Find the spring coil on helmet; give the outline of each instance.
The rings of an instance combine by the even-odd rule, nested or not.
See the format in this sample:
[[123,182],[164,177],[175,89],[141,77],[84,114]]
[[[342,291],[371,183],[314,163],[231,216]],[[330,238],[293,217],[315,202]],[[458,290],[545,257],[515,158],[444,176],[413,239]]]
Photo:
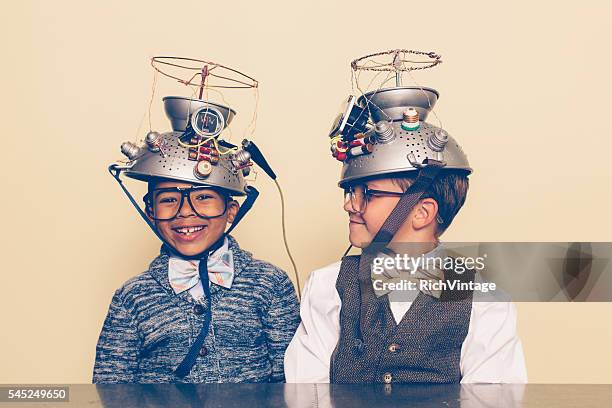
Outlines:
[[377,141],[381,143],[389,143],[395,139],[395,135],[394,130],[390,123],[386,121],[380,121],[375,124],[375,130],[377,137]]
[[447,132],[441,129],[439,129],[432,133],[427,140],[429,147],[434,151],[439,152],[443,151],[448,141],[449,136]]

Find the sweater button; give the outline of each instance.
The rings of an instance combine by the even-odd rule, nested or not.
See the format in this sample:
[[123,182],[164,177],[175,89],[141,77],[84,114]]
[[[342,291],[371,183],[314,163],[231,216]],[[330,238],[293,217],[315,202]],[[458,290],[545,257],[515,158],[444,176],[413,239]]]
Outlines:
[[198,315],[200,315],[204,313],[204,309],[202,305],[198,304],[195,304],[193,308],[193,312]]
[[389,384],[391,383],[393,378],[391,373],[385,373],[383,376],[383,380],[385,384]]
[[388,350],[390,353],[394,353],[399,349],[399,345],[395,343],[393,343],[388,346]]
[[202,356],[206,356],[208,353],[208,351],[206,347],[204,346],[203,345],[199,352],[199,355]]

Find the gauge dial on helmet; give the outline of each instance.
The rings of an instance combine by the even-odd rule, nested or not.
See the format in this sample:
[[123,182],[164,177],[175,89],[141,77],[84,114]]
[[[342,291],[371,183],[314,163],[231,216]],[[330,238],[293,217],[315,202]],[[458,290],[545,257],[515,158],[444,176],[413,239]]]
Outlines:
[[203,106],[193,113],[191,119],[191,123],[192,127],[197,134],[203,137],[213,137],[219,135],[225,126],[225,121],[223,116],[219,110],[210,106]]
[[367,129],[366,125],[369,117],[365,109],[357,105],[355,96],[350,95],[346,101],[341,104],[340,112],[335,119],[329,134],[330,138],[341,135],[346,137],[350,137],[357,133],[363,132]]

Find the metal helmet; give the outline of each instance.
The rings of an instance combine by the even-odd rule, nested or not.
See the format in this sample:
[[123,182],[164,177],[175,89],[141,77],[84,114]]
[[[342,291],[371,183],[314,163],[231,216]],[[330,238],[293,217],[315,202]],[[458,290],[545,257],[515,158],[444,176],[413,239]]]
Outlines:
[[[159,179],[177,180],[207,186],[217,187],[228,191],[233,195],[242,196],[246,194],[244,176],[250,172],[250,153],[243,149],[229,154],[220,154],[211,138],[215,137],[229,125],[235,115],[235,111],[222,105],[197,99],[170,96],[163,99],[166,114],[170,121],[173,131],[164,133],[149,132],[141,146],[131,142],[122,143],[121,150],[130,160],[123,173],[131,178],[143,181]],[[227,149],[236,147],[226,142],[218,140],[219,148]]]
[[359,98],[349,97],[335,121],[330,134],[332,141],[332,152],[335,158],[343,162],[343,166],[339,186],[343,187],[352,182],[369,177],[416,171],[423,167],[429,158],[446,163],[444,169],[464,170],[468,175],[472,172],[465,154],[457,142],[444,130],[424,121],[440,96],[435,89],[416,87],[395,87],[366,93]]

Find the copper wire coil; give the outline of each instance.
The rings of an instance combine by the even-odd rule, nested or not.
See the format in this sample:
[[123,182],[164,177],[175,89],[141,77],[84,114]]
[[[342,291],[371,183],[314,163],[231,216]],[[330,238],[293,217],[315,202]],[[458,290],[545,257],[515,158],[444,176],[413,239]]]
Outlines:
[[404,112],[403,119],[404,122],[411,123],[415,123],[419,121],[419,115],[417,110],[411,108]]

